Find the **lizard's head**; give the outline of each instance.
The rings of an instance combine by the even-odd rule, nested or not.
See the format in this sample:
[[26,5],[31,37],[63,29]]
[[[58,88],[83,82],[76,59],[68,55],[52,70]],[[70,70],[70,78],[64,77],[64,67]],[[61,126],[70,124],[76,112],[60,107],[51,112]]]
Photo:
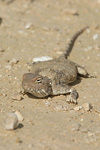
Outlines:
[[52,87],[50,79],[49,79],[45,76],[46,77],[35,74],[29,73],[27,73],[23,75],[22,86],[22,87],[26,93],[30,93],[36,97],[41,98],[45,97],[51,94],[52,92]]

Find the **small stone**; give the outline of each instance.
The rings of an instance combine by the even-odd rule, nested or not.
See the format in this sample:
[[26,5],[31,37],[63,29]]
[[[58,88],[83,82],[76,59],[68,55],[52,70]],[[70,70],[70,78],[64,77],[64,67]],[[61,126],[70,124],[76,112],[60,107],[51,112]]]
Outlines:
[[86,128],[83,128],[79,130],[84,133],[88,133],[90,131]]
[[25,25],[25,29],[29,29],[33,27],[34,28],[33,24],[32,23],[28,23]]
[[51,103],[48,101],[46,101],[44,102],[47,107],[49,107]]
[[64,111],[68,111],[69,110],[69,106],[65,105],[64,105],[62,109]]
[[10,62],[11,65],[17,64],[19,61],[18,59],[12,58],[12,60]]
[[12,97],[13,100],[16,100],[21,101],[23,98],[21,93],[15,93]]
[[63,13],[73,15],[77,15],[78,17],[79,14],[77,10],[73,9],[65,9],[64,8]]
[[74,123],[76,124],[73,124],[72,129],[72,131],[79,131],[81,126],[82,125],[78,123]]
[[2,78],[2,75],[0,73],[0,78]]
[[52,60],[54,58],[47,56],[43,56],[41,57],[37,57],[33,58],[33,62],[44,61]]
[[85,120],[83,118],[79,120],[82,122]]
[[7,59],[4,60],[7,62],[7,63],[11,61],[7,58]]
[[99,29],[99,24],[95,24],[94,27],[94,29]]
[[98,37],[98,34],[95,34],[93,37],[94,40],[98,39],[99,35]]
[[5,69],[11,70],[11,65],[8,65],[4,67],[7,68]]
[[100,136],[100,131],[98,129],[95,133],[96,136]]
[[16,111],[15,113],[17,116],[19,121],[23,121],[24,119],[20,112]]
[[0,49],[1,54],[3,52],[5,52],[5,50],[1,48]]
[[16,114],[14,113],[9,113],[7,118],[6,121],[6,125],[5,126],[6,130],[13,130],[17,128],[19,123],[18,122],[18,118]]
[[51,101],[53,99],[51,97],[47,97],[49,98],[47,99]]
[[15,140],[16,143],[22,143],[22,139],[21,141],[20,137],[17,137]]
[[90,111],[91,108],[92,110],[92,105],[89,103],[85,103],[82,105],[84,110],[86,111]]
[[61,111],[63,109],[62,105],[57,105],[54,109],[57,111]]
[[3,93],[3,96],[6,97],[8,95],[5,93]]
[[33,146],[33,144],[29,144],[28,147],[28,148],[32,148]]
[[82,106],[77,106],[73,108],[75,109],[73,110],[78,111],[82,109]]

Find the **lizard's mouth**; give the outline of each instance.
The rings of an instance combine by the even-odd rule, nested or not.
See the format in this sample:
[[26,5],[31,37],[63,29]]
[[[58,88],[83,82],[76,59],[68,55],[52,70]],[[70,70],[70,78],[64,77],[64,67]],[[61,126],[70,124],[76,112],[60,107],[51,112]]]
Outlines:
[[50,94],[49,90],[47,91],[43,89],[38,89],[40,90],[29,88],[26,90],[24,91],[28,93],[29,93],[38,98],[43,98],[49,96]]

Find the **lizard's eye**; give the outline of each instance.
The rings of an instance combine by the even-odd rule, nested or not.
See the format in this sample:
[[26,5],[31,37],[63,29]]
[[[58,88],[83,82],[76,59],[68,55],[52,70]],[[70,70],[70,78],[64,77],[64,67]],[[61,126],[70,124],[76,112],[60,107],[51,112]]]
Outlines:
[[37,84],[38,83],[42,83],[42,79],[41,78],[37,78],[39,79],[36,79]]

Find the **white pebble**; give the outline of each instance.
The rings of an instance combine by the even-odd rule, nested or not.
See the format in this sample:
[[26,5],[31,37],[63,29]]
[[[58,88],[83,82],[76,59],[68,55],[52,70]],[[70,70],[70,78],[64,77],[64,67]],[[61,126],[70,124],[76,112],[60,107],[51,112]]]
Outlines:
[[23,30],[19,30],[18,33],[21,34],[25,34],[25,31]]
[[44,102],[47,107],[49,107],[51,103],[48,101],[46,101]]
[[18,111],[15,112],[15,113],[17,116],[19,121],[23,121],[24,119],[20,112]]
[[89,103],[85,103],[82,105],[84,110],[86,111],[90,111],[88,110],[92,109],[92,105]]
[[57,107],[56,105],[54,109],[57,111],[61,111],[63,109],[62,105],[57,105]]
[[0,75],[0,79],[2,77],[1,73]]
[[93,37],[94,40],[98,39],[99,35],[98,37],[98,34],[95,34]]
[[11,65],[9,65],[5,66],[6,69],[10,70],[11,69]]
[[77,106],[73,108],[75,109],[73,110],[78,111],[82,109],[82,106]]
[[33,62],[44,61],[52,60],[54,58],[47,56],[43,56],[41,57],[37,57],[33,58]]
[[17,128],[18,126],[18,118],[16,114],[14,113],[9,113],[7,118],[6,121],[6,125],[5,126],[6,130],[13,130]]
[[34,25],[31,23],[29,23],[25,25],[25,29],[29,29]]
[[33,146],[33,144],[29,144],[28,147],[28,148],[32,148]]
[[79,120],[82,122],[85,120],[83,118]]
[[17,64],[19,61],[18,59],[12,58],[12,60],[10,62],[11,65]]

